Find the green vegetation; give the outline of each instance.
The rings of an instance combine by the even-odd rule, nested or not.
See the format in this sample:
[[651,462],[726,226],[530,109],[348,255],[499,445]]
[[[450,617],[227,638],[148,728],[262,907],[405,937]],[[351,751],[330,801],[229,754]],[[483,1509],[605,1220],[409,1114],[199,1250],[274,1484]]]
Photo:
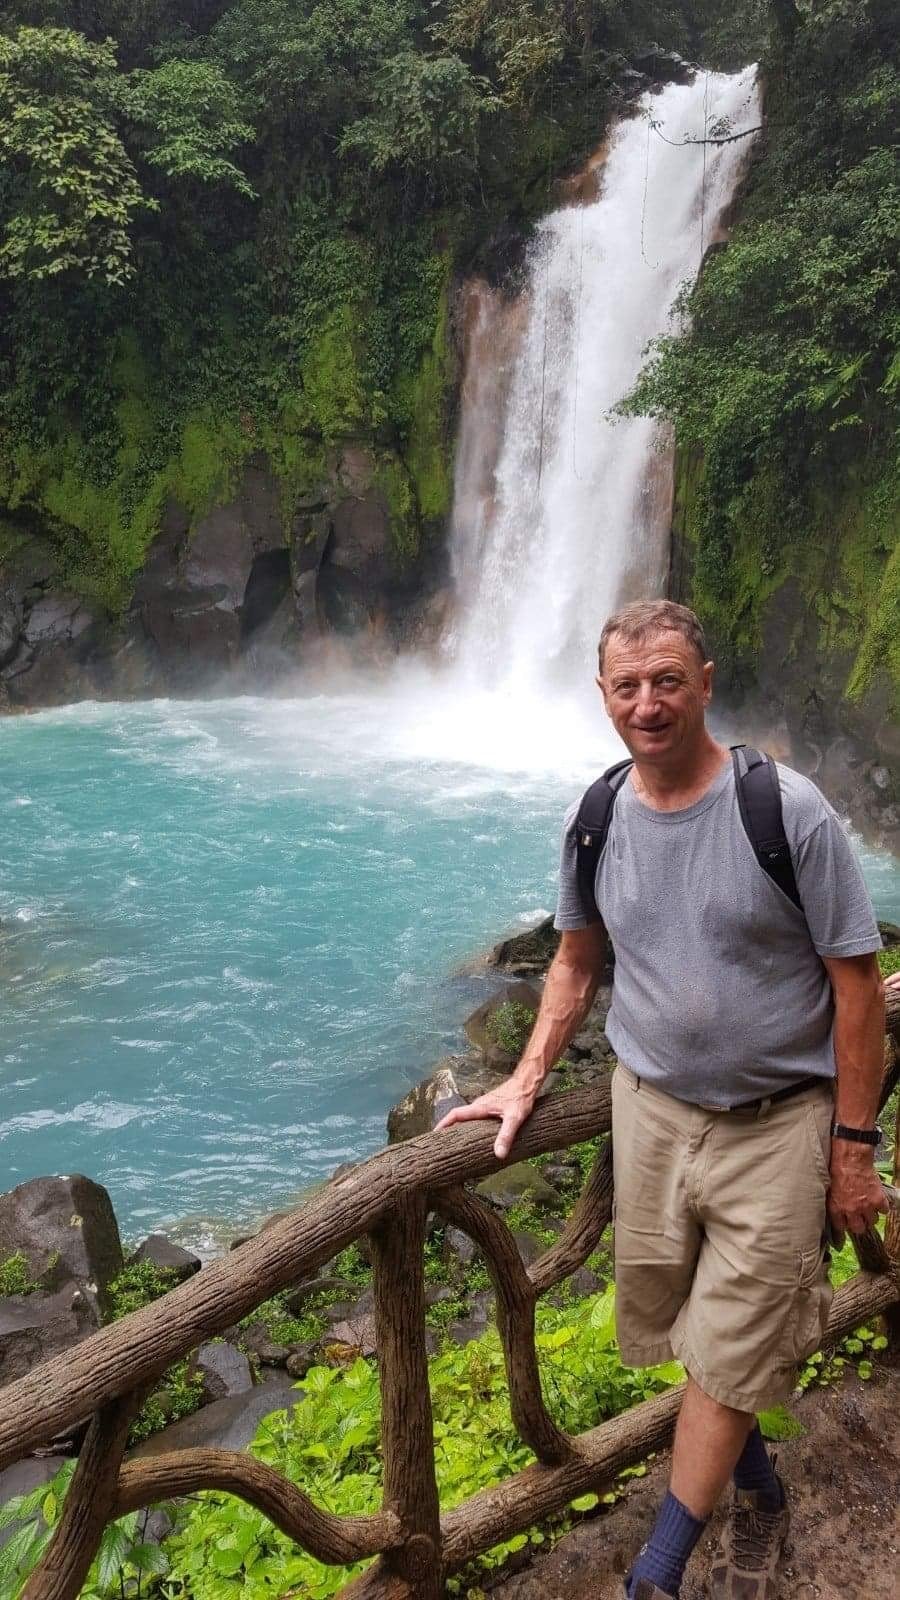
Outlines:
[[[202,1378],[190,1371],[188,1360],[184,1359],[168,1369],[158,1387],[146,1398],[129,1431],[129,1446],[133,1446],[175,1421],[194,1413],[202,1403]],[[178,1280],[174,1269],[160,1269],[149,1261],[127,1264],[110,1284],[110,1308],[109,1321],[116,1321],[152,1303],[175,1287]]]
[[523,1050],[533,1027],[536,1015],[535,1009],[519,1003],[506,1001],[490,1014],[486,1023],[485,1030],[491,1042],[511,1055],[519,1056]]
[[160,1269],[150,1261],[129,1263],[112,1281],[109,1289],[110,1321],[115,1321],[151,1303],[173,1288],[177,1282],[177,1275],[173,1269]]
[[38,1286],[31,1278],[26,1257],[18,1250],[0,1263],[0,1297],[16,1295],[27,1295],[33,1292]]
[[900,490],[896,427],[900,353],[897,340],[900,191],[893,140],[900,95],[897,31],[884,0],[834,0],[830,5],[793,12],[792,26],[776,35],[765,60],[767,131],[747,179],[740,217],[727,246],[710,255],[696,288],[681,295],[682,331],[658,341],[626,409],[673,421],[680,452],[676,514],[688,564],[684,595],[698,607],[732,676],[750,681],[760,652],[769,600],[778,591],[797,596],[781,609],[786,655],[798,648],[814,617],[818,657],[851,663],[839,686],[850,700],[859,700],[883,671],[900,691],[897,585]]
[[124,7],[114,0],[68,6],[11,0],[0,23],[0,502],[6,513],[3,541],[41,538],[63,582],[114,612],[123,605],[170,496],[195,518],[228,492],[251,452],[266,453],[282,485],[286,514],[298,489],[323,481],[328,447],[348,437],[365,441],[391,508],[397,567],[408,566],[447,511],[450,495],[448,417],[454,382],[449,289],[453,269],[481,261],[499,227],[522,228],[546,203],[549,178],[600,141],[628,51],[652,38],[694,56],[709,47],[723,61],[754,47],[758,12],[748,0],[744,44],[723,0],[638,0],[622,9],[600,0],[504,0],[490,7],[461,0],[220,0]]

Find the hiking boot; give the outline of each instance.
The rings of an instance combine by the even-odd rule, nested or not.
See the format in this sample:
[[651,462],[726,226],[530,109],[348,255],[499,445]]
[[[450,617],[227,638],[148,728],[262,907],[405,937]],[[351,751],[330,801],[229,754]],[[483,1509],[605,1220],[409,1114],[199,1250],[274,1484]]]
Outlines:
[[715,1600],[775,1600],[781,1588],[775,1577],[790,1528],[787,1504],[775,1513],[760,1506],[761,1495],[756,1491],[736,1490],[721,1541],[710,1572],[710,1592]]

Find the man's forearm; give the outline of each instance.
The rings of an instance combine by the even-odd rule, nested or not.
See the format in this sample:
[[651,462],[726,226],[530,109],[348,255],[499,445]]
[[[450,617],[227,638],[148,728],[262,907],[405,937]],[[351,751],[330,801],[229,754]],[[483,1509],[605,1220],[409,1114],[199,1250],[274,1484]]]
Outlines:
[[835,1120],[853,1128],[871,1128],[875,1120],[883,1071],[885,1018],[883,992],[879,984],[874,983],[868,993],[861,989],[835,995],[834,1048],[837,1073]]
[[605,953],[605,937],[598,929],[587,952],[572,956],[563,945],[549,969],[538,1015],[532,1032],[514,1075],[529,1090],[537,1091],[547,1074],[559,1059],[589,1013],[599,986]]

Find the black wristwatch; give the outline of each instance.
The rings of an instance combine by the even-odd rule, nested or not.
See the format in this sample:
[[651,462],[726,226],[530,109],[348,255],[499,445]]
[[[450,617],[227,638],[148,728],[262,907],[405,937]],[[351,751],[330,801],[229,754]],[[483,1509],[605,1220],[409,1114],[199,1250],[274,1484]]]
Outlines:
[[881,1130],[876,1127],[872,1129],[860,1129],[847,1126],[836,1121],[832,1123],[831,1132],[832,1137],[855,1143],[859,1143],[875,1147],[881,1142],[882,1136]]

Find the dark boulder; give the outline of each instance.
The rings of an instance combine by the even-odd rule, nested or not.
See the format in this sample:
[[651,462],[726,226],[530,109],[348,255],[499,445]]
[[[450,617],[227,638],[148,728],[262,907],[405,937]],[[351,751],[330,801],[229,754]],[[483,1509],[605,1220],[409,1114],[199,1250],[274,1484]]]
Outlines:
[[502,1067],[515,1064],[520,1050],[509,1050],[505,1044],[496,1038],[492,1029],[492,1020],[503,1007],[516,1006],[522,1015],[521,1042],[523,1046],[531,1024],[525,1022],[525,1015],[530,1013],[532,1022],[540,1006],[541,993],[534,985],[523,982],[516,982],[505,986],[501,991],[476,1009],[464,1022],[464,1029],[468,1039],[483,1054],[490,1064]]
[[450,1109],[469,1102],[504,1080],[505,1075],[494,1072],[473,1058],[449,1056],[439,1063],[428,1077],[415,1085],[403,1099],[390,1110],[387,1123],[389,1142],[394,1143],[431,1131]]
[[525,1201],[538,1208],[552,1212],[563,1210],[565,1203],[561,1194],[541,1173],[539,1169],[526,1161],[521,1161],[490,1175],[477,1184],[475,1193],[501,1211]]
[[23,604],[17,586],[8,582],[0,582],[0,667],[5,666],[15,656],[22,632],[23,618]]
[[346,1320],[332,1324],[322,1341],[322,1346],[326,1353],[336,1345],[342,1347],[346,1351],[354,1351],[363,1356],[374,1356],[377,1352],[375,1319],[373,1315],[354,1315]]
[[520,975],[539,974],[545,972],[557,951],[561,936],[554,928],[552,915],[524,932],[515,934],[495,944],[490,956],[490,964]]
[[0,1196],[0,1261],[20,1252],[26,1260],[31,1280],[49,1291],[73,1282],[104,1312],[110,1309],[108,1294],[110,1282],[124,1267],[118,1227],[108,1192],[102,1186],[81,1175],[35,1178]]
[[201,1259],[161,1234],[153,1234],[143,1241],[129,1258],[129,1265],[149,1262],[158,1270],[172,1273],[178,1282],[184,1281],[201,1269]]
[[220,1340],[203,1343],[194,1354],[189,1365],[191,1371],[199,1375],[202,1381],[202,1397],[205,1404],[244,1393],[253,1388],[253,1378],[249,1362],[245,1354],[229,1343]]
[[449,1225],[445,1230],[443,1242],[443,1259],[445,1264],[451,1271],[456,1268],[465,1268],[473,1262],[477,1254],[477,1248],[469,1235],[453,1225]]
[[286,1364],[287,1373],[293,1378],[302,1379],[310,1369],[321,1360],[320,1351],[320,1345],[317,1340],[293,1345]]
[[43,1361],[76,1345],[100,1327],[100,1317],[92,1298],[70,1283],[53,1293],[38,1291],[24,1296],[11,1296],[0,1301],[0,1387],[22,1378]]
[[245,1393],[221,1399],[174,1423],[140,1444],[130,1455],[128,1459],[140,1459],[161,1455],[170,1451],[197,1448],[217,1448],[242,1451],[248,1447],[265,1417],[278,1410],[289,1409],[302,1400],[302,1394],[291,1380],[284,1376],[277,1376]]

